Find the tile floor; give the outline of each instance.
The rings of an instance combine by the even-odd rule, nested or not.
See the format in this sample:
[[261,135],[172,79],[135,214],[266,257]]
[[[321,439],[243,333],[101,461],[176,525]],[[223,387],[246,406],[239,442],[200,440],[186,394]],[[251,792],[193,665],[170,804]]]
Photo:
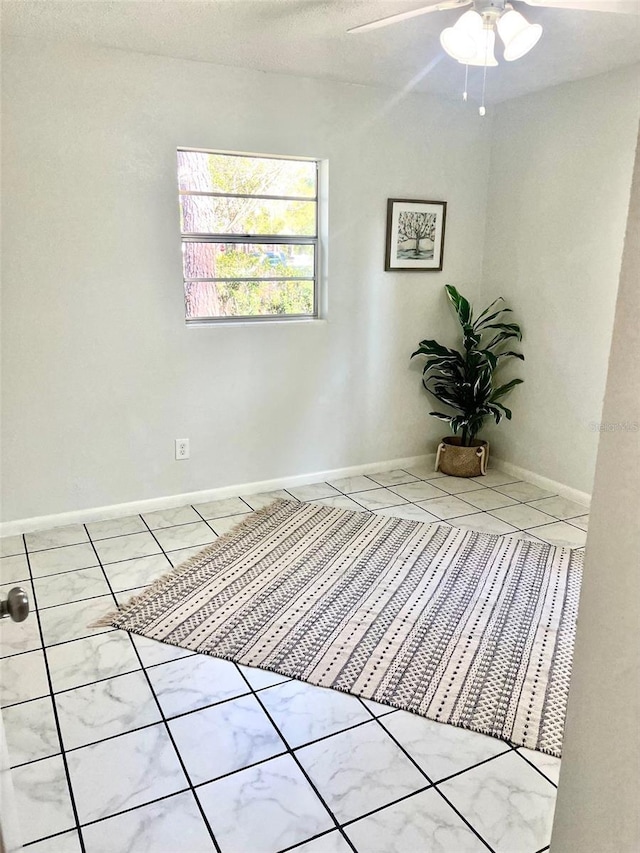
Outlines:
[[106,521],[77,525],[1,539],[0,590],[4,595],[16,582],[28,589],[34,609],[26,624],[0,624],[3,714],[24,841],[30,853],[202,853],[273,853],[290,849],[303,853],[382,853],[492,851],[499,853],[534,853],[548,848],[560,761],[547,756],[353,697],[105,628],[89,629],[90,622],[220,536],[250,511],[264,505],[276,495],[429,522],[440,521],[492,533],[537,539],[569,547],[584,547],[588,517],[585,507],[494,470],[480,480],[461,480],[420,468],[385,472]]

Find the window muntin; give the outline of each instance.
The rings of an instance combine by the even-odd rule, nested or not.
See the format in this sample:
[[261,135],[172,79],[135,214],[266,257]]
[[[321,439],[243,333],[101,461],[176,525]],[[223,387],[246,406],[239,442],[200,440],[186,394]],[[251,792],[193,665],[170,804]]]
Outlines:
[[254,156],[178,149],[178,177],[186,321],[307,318],[317,317],[318,245],[318,165],[317,161]]

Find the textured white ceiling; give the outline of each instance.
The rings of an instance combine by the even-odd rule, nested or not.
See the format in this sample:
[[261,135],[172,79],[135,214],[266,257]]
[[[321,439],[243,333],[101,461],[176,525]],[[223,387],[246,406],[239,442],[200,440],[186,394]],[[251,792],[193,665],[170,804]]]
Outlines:
[[[384,16],[426,5],[426,0],[114,0],[2,0],[2,34],[105,46],[140,52],[290,74],[315,77],[458,97],[462,88],[464,69],[442,52],[438,39],[441,30],[457,21],[460,10],[433,13],[388,27],[356,35],[347,34],[346,29]],[[545,29],[540,43],[523,59],[488,69],[488,101],[504,100],[566,81],[590,76],[640,61],[640,16],[540,8],[517,2],[513,2],[531,22],[541,23]],[[472,72],[470,91],[479,90],[481,69]]]

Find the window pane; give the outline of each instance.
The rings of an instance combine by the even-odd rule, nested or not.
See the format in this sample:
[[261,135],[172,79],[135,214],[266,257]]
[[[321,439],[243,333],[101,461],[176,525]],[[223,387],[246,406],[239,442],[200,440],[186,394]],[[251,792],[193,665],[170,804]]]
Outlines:
[[313,315],[314,306],[313,289],[313,281],[274,281],[196,282],[185,282],[186,319],[192,319],[298,315]]
[[314,245],[235,243],[208,243],[185,241],[183,245],[184,279],[209,278],[265,278],[314,277]]
[[316,164],[312,161],[300,161],[182,151],[178,150],[178,170],[179,188],[183,190],[258,195],[270,195],[316,197]]
[[227,198],[200,196],[180,195],[181,213],[181,226],[183,233],[262,235],[297,236],[314,236],[316,229],[316,203],[295,201]]

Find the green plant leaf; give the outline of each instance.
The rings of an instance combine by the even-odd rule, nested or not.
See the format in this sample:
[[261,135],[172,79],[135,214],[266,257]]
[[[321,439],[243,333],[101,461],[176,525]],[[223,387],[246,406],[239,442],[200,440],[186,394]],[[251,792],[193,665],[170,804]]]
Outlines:
[[490,398],[490,402],[495,403],[495,401],[507,394],[512,388],[519,384],[523,383],[523,379],[516,378],[494,390]]
[[520,353],[513,351],[505,351],[497,354],[496,355],[497,360],[504,358],[510,357],[514,357],[524,361],[525,359],[524,355]]
[[498,311],[494,313],[489,316],[482,322],[476,321],[475,325],[476,329],[481,330],[487,328],[489,323],[501,315],[505,313],[512,313],[512,309],[508,308],[503,308]]
[[[475,325],[477,326],[478,324],[497,303],[505,300],[501,296],[496,299],[488,306],[483,310],[476,320]],[[500,310],[505,310],[504,308]]]
[[461,325],[470,324],[472,317],[472,310],[469,301],[461,295],[453,285],[446,285],[445,288],[450,301],[455,309]]

